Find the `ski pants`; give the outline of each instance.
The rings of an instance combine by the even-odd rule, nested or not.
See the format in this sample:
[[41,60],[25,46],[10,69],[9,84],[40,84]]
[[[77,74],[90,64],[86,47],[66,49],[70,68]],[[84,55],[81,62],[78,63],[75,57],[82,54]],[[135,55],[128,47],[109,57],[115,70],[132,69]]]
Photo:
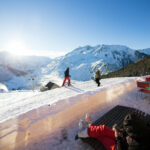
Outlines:
[[96,125],[90,125],[88,128],[88,136],[94,138],[98,139],[103,145],[106,149],[107,150],[116,150],[115,147],[115,138],[114,131],[106,126],[104,125],[94,126]]
[[96,82],[99,87],[100,85],[100,79],[98,78],[96,78],[95,81]]
[[66,80],[68,80],[68,86],[70,86],[70,77],[65,77],[62,85],[63,87],[65,84]]

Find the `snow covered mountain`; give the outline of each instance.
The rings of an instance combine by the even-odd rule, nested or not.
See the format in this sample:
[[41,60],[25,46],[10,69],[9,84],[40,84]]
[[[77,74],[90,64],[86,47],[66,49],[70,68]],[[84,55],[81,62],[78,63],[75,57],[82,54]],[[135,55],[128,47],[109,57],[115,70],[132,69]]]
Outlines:
[[0,82],[4,83],[10,90],[15,89],[30,89],[31,87],[31,83],[30,78],[33,77],[38,81],[38,80],[36,77],[40,74],[41,76],[41,69],[51,62],[51,59],[47,57],[31,56],[15,56],[7,52],[0,52]]
[[20,56],[12,55],[11,53],[5,52],[0,52],[0,65],[8,66],[13,68],[16,69],[24,71],[27,71],[38,68],[47,64],[50,63],[51,59],[47,57],[39,56]]
[[150,48],[146,48],[148,49],[143,49],[137,50],[141,53],[144,53],[148,55],[150,55]]
[[142,53],[136,50],[131,49],[125,46],[115,45],[99,45],[94,47],[90,46],[80,47],[76,49],[62,57],[55,59],[47,66],[47,70],[49,74],[54,72],[58,72],[58,76],[63,77],[63,73],[66,68],[69,67],[70,69],[71,78],[74,80],[82,81],[86,81],[91,79],[94,75],[94,72],[98,69],[100,69],[101,73],[104,74],[115,71],[125,66],[134,62],[143,57],[147,56],[147,54]]
[[[150,53],[150,49],[140,50],[133,50],[126,46],[114,45],[105,45],[101,45],[93,46],[93,47],[88,45],[83,47],[80,47],[70,52],[64,56],[58,58],[52,59],[46,57],[32,56],[21,56],[17,57],[5,52],[0,52],[0,81],[7,86],[9,90],[16,89],[32,89],[32,83],[30,79],[34,77],[34,83],[38,88],[41,84],[44,85],[49,81],[54,82],[61,86],[64,75],[65,68],[69,67],[70,69],[71,80],[85,81],[89,80],[94,77],[95,70],[100,69],[101,73],[104,74],[118,70],[125,66],[134,62],[146,56]],[[57,82],[59,78],[59,83]]]

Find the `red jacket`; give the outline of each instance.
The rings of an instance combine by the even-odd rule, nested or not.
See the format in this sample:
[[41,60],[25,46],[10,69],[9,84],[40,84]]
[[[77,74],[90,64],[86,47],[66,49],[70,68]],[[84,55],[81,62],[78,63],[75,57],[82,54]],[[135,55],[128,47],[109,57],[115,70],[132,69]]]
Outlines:
[[88,128],[88,135],[91,137],[98,139],[103,145],[107,150],[116,150],[115,147],[115,138],[114,131],[107,127],[108,126],[102,125],[96,126],[94,125],[90,125]]

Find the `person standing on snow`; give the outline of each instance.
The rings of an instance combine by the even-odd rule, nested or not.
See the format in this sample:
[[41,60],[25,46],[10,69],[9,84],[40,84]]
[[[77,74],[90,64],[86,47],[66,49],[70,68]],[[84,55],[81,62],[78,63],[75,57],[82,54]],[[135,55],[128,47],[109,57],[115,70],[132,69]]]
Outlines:
[[99,70],[97,70],[95,74],[95,82],[96,82],[99,87],[100,85],[101,74]]
[[65,70],[64,75],[65,76],[62,86],[66,85],[65,84],[66,80],[68,80],[68,86],[70,86],[70,78],[69,71],[69,67]]

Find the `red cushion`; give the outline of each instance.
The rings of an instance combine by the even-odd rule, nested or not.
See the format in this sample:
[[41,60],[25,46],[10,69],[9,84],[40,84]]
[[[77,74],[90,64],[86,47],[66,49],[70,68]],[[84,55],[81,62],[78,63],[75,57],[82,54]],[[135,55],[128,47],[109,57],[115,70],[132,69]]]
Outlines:
[[141,89],[138,91],[145,93],[150,93],[150,90],[146,89]]

